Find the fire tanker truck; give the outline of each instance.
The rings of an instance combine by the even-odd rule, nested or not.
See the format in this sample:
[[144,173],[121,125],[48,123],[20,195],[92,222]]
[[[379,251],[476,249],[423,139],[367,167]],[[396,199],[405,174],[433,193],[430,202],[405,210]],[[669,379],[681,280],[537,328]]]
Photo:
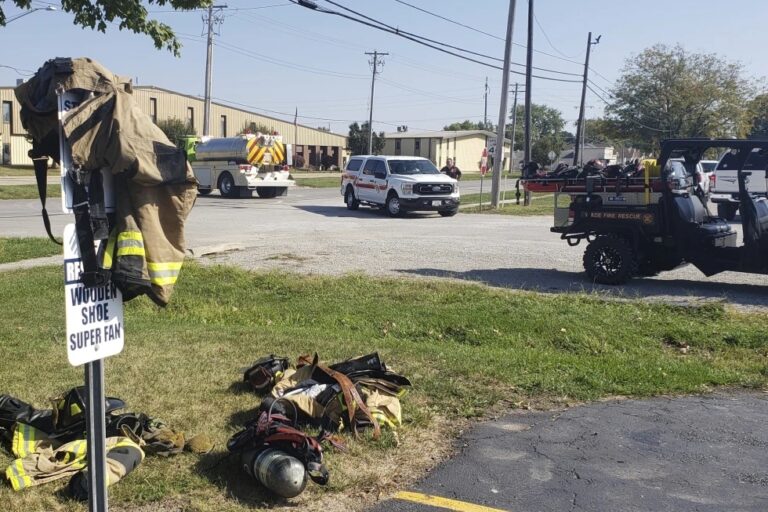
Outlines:
[[206,195],[217,188],[222,196],[231,198],[240,197],[251,197],[254,190],[260,198],[271,198],[286,195],[288,187],[295,186],[295,182],[291,177],[289,170],[292,163],[291,146],[283,144],[281,136],[257,133],[225,138],[189,137],[182,140],[196,178],[198,182],[198,190],[201,195]]

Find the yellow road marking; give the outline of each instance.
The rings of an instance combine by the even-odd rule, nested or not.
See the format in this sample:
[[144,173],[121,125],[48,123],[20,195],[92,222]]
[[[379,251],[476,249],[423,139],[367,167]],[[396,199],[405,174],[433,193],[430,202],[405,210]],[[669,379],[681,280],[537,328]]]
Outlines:
[[492,508],[465,502],[445,498],[441,497],[414,492],[401,491],[394,496],[397,499],[414,502],[434,507],[447,509],[459,512],[508,512],[501,509]]

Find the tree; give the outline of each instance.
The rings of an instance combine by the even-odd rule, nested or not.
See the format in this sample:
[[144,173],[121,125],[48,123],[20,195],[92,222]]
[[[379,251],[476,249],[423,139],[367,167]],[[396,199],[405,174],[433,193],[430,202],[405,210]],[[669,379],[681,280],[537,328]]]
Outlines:
[[768,93],[764,93],[754,98],[750,103],[749,107],[750,117],[750,125],[749,136],[756,138],[768,138]]
[[661,139],[669,137],[714,137],[745,136],[749,127],[749,114],[745,106],[753,95],[753,82],[743,76],[743,67],[740,63],[729,62],[713,54],[688,53],[679,45],[671,48],[664,45],[656,45],[627,60],[612,94],[613,99],[606,110],[610,118],[616,121],[621,131],[643,150],[656,150]]
[[449,125],[444,126],[443,130],[448,131],[478,130],[487,130],[491,128],[482,121],[476,122],[466,120],[462,122],[455,122]]
[[[559,110],[544,105],[531,104],[531,158],[535,161],[541,163],[549,163],[548,152],[553,151],[558,155],[565,147],[565,136],[569,133],[564,131],[565,123]],[[515,126],[515,150],[522,150],[524,146],[524,121],[525,109],[524,105],[517,105],[517,122]],[[511,114],[510,121],[507,125],[505,137],[511,138]]]
[[249,133],[252,134],[260,133],[265,134],[270,134],[274,131],[274,127],[269,127],[262,123],[257,123],[253,121],[245,123],[240,133],[243,134]]
[[[363,154],[368,154],[368,144],[370,131],[368,122],[364,122],[361,126],[356,121],[349,126],[348,145],[352,155]],[[373,154],[379,154],[383,149],[385,144],[384,131],[377,134],[373,132]]]
[[[108,23],[116,22],[120,30],[127,29],[135,33],[148,35],[158,49],[165,48],[178,57],[181,45],[170,26],[152,19],[148,19],[148,12],[141,0],[67,0],[61,2],[60,10],[74,14],[74,23],[78,25],[105,33]],[[212,0],[144,0],[148,5],[161,7],[166,5],[175,10],[192,10],[209,6]],[[10,0],[18,7],[22,9],[32,9],[31,0]],[[5,26],[7,20],[2,8],[0,6],[0,26]]]
[[157,125],[175,145],[179,145],[180,140],[186,136],[195,136],[196,134],[195,128],[187,122],[177,118],[170,118],[159,121]]

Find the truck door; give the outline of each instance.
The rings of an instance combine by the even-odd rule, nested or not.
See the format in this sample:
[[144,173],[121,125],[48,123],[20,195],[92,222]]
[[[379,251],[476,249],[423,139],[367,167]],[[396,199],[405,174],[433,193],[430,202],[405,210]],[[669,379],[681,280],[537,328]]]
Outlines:
[[366,161],[355,184],[356,194],[359,200],[366,201],[375,201],[375,192],[374,172],[377,167],[377,163],[380,160],[368,158]]
[[385,204],[388,190],[388,170],[386,161],[382,160],[377,160],[375,169],[374,170],[373,183],[374,187],[371,192],[374,198],[373,201],[380,204]]

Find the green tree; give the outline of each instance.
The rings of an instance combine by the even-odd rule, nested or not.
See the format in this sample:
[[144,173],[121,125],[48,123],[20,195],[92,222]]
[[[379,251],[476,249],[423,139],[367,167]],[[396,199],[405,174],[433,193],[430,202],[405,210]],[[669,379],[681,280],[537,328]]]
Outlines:
[[244,134],[248,133],[253,134],[259,133],[266,134],[271,134],[275,130],[274,127],[270,127],[262,123],[257,123],[253,121],[245,122],[240,134]]
[[169,118],[164,120],[160,120],[157,125],[175,145],[179,145],[180,140],[186,136],[195,136],[197,135],[194,127],[187,122],[177,118]]
[[764,93],[754,98],[750,103],[749,107],[750,115],[750,125],[749,136],[752,137],[768,138],[768,93]]
[[655,150],[664,137],[714,137],[745,136],[749,127],[749,115],[746,106],[754,91],[752,80],[745,78],[743,66],[739,63],[727,61],[713,54],[688,53],[680,46],[655,45],[626,61],[622,73],[613,90],[613,99],[606,111],[611,119],[616,121],[621,131],[643,150]]
[[473,122],[469,120],[466,120],[461,122],[455,122],[448,125],[444,126],[443,130],[450,131],[477,130],[486,130],[491,129],[483,121],[477,122]]
[[[348,145],[352,155],[364,154],[368,154],[368,145],[370,129],[368,122],[364,122],[361,126],[356,121],[349,126]],[[374,154],[379,154],[384,148],[385,143],[384,132],[378,134],[374,131],[372,143]]]
[[[564,131],[565,124],[561,112],[554,108],[538,104],[532,104],[531,109],[531,156],[534,161],[541,163],[549,163],[548,152],[553,151],[558,154],[565,148],[565,137],[568,132]],[[515,150],[522,150],[524,146],[524,121],[525,109],[523,105],[517,105],[517,122],[515,128]],[[506,137],[511,139],[512,113],[510,113],[510,121],[507,125]]]
[[[144,34],[150,37],[158,49],[166,48],[178,57],[181,45],[172,29],[169,25],[148,18],[148,12],[144,4],[161,7],[168,6],[175,10],[192,10],[209,6],[213,0],[71,0],[62,0],[60,9],[65,12],[73,14],[75,24],[105,33],[108,23],[116,23],[120,30],[126,29],[138,34]],[[33,9],[31,0],[10,0],[13,4],[22,9]],[[5,26],[7,20],[2,8],[0,6],[0,26]]]

